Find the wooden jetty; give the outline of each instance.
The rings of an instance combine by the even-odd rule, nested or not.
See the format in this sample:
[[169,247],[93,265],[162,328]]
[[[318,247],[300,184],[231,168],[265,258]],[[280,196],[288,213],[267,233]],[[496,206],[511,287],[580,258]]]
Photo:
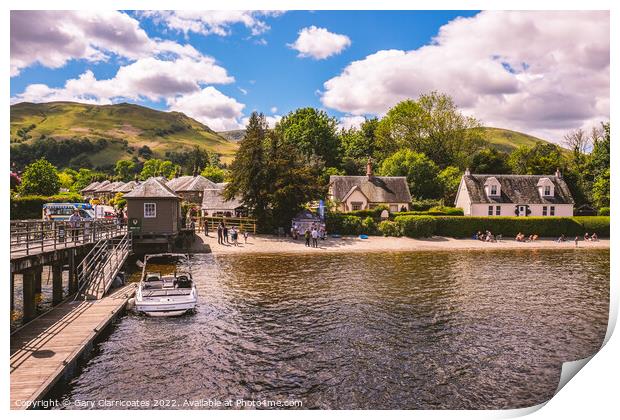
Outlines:
[[130,284],[113,291],[107,296],[99,300],[75,301],[67,301],[27,324],[11,335],[10,352],[10,377],[11,409],[27,409],[25,402],[41,400],[61,378],[70,376],[80,357],[87,349],[91,348],[94,341],[105,328],[123,311],[128,301],[135,294],[135,284]]

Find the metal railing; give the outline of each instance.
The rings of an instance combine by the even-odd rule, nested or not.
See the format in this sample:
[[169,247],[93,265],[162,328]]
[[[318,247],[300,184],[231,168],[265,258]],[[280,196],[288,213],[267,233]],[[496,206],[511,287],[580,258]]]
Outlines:
[[240,231],[244,231],[246,230],[255,234],[256,232],[256,219],[245,217],[218,217],[202,216],[197,218],[197,227],[198,231],[212,231],[216,230],[219,223],[222,222],[229,228],[234,226]]
[[35,220],[16,220],[10,222],[10,246],[11,258],[24,256],[96,242],[102,239],[112,238],[121,235],[127,231],[126,226],[119,224],[117,220],[104,219],[75,222]]
[[127,232],[121,237],[100,240],[87,255],[78,266],[77,272],[78,280],[78,292],[75,299],[100,299],[108,290],[130,253],[132,248],[131,233]]

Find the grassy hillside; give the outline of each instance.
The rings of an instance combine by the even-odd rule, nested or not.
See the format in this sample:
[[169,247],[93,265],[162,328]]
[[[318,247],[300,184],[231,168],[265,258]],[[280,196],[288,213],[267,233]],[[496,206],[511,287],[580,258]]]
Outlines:
[[238,130],[234,130],[218,132],[219,135],[225,138],[230,141],[234,142],[238,142],[242,140],[245,135],[245,131],[244,129],[240,129]]
[[127,159],[137,154],[138,149],[145,145],[151,149],[156,157],[163,157],[166,151],[175,151],[188,150],[197,145],[206,150],[222,154],[225,160],[230,160],[238,145],[227,140],[203,124],[178,112],[164,112],[137,105],[124,103],[112,105],[90,105],[68,102],[51,102],[42,104],[22,103],[12,105],[10,115],[11,143],[28,143],[40,138],[51,137],[57,140],[70,139],[88,139],[92,141],[107,140],[107,146],[88,157],[94,166],[109,165],[120,159]]
[[488,127],[483,127],[482,130],[486,140],[489,144],[491,146],[501,151],[510,153],[519,146],[525,146],[532,147],[538,142],[546,142],[548,141],[526,134],[510,130],[500,128]]

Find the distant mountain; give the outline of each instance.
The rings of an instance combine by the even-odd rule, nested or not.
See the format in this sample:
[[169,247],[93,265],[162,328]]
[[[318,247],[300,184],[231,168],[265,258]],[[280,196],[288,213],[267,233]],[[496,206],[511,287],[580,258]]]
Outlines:
[[488,145],[501,151],[509,153],[511,152],[520,146],[526,146],[531,147],[540,142],[549,143],[548,141],[523,133],[502,128],[488,127],[483,127],[482,129],[485,140],[490,144]]
[[31,143],[37,139],[50,137],[56,140],[71,139],[87,139],[94,142],[104,139],[108,142],[95,153],[86,156],[94,166],[103,166],[112,164],[120,159],[128,159],[137,154],[139,149],[146,145],[151,149],[155,157],[163,157],[166,151],[175,151],[190,150],[195,144],[209,151],[221,153],[226,160],[230,160],[237,148],[236,144],[221,136],[207,126],[179,112],[165,112],[133,104],[124,103],[111,105],[90,105],[70,102],[24,103],[13,104],[10,109],[10,134],[11,144],[20,143]]
[[223,131],[216,133],[228,140],[234,142],[238,142],[242,140],[245,134],[245,129],[241,129],[237,130]]

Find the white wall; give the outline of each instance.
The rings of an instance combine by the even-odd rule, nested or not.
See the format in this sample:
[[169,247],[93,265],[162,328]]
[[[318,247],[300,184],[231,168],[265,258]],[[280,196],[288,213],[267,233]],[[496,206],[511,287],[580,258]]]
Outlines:
[[362,194],[359,190],[355,190],[347,199],[345,202],[346,206],[345,211],[351,211],[352,207],[351,203],[354,202],[361,202],[362,204],[361,209],[366,209],[368,204],[368,201],[364,194]]
[[[573,216],[573,204],[554,204],[555,212],[554,216],[567,217]],[[465,215],[478,216],[488,216],[488,207],[492,204],[471,204],[471,214],[465,213]],[[516,204],[510,203],[509,204],[493,204],[494,211],[493,212],[493,216],[495,216],[495,207],[498,205],[501,207],[501,216],[516,216],[515,212]],[[528,216],[531,217],[543,217],[543,204],[532,204],[528,206],[531,212]],[[547,205],[547,216],[550,216],[550,205]]]
[[462,178],[457,193],[455,204],[456,208],[462,208],[465,215],[471,215],[471,202],[468,193]]

